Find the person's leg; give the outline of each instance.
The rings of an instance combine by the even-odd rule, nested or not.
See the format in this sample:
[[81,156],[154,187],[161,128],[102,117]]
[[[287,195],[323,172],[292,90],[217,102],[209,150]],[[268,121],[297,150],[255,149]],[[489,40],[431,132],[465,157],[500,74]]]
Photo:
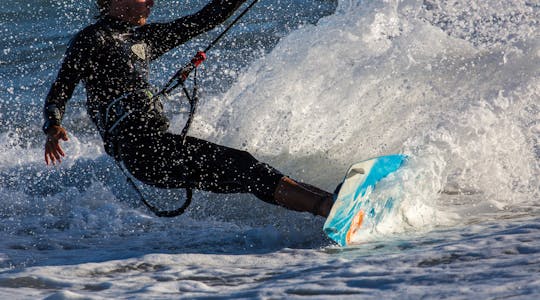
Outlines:
[[309,185],[295,182],[267,164],[260,162],[247,152],[219,145],[189,136],[183,145],[180,136],[167,133],[158,137],[144,139],[123,147],[122,156],[125,164],[133,175],[143,182],[160,187],[173,188],[194,188],[219,193],[251,193],[266,202],[283,206],[293,210],[311,212],[317,215],[327,216],[333,201],[331,194]]
[[121,149],[123,162],[131,173],[138,179],[148,184],[165,188],[191,188],[220,193],[252,193],[263,201],[275,204],[274,192],[283,174],[266,164],[260,162],[247,152],[219,145],[193,137],[187,137],[184,144],[179,135],[166,133],[155,137],[138,137],[122,144]]
[[329,214],[334,201],[333,198],[333,194],[329,193],[314,186],[296,181],[287,177],[283,177],[277,187],[275,193],[275,199],[277,203],[289,209],[297,211],[305,211],[313,213],[311,214],[327,217]]

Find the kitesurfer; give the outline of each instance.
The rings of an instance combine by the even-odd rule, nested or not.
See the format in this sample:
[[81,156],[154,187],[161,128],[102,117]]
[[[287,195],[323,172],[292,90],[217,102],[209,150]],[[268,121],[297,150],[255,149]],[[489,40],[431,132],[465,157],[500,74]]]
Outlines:
[[183,140],[178,135],[168,132],[169,121],[164,114],[161,99],[152,95],[156,92],[149,82],[149,63],[174,48],[202,33],[210,30],[226,20],[246,0],[213,0],[199,11],[167,23],[146,23],[154,0],[96,0],[100,13],[95,23],[86,27],[71,40],[58,74],[45,100],[43,129],[46,135],[45,160],[47,164],[60,163],[65,154],[59,141],[68,141],[68,133],[61,123],[66,105],[78,83],[82,81],[87,93],[87,112],[103,139],[106,152],[116,160],[121,161],[133,176],[144,183],[163,188],[189,188],[221,193],[251,193],[263,201],[298,211],[304,211],[327,217],[333,202],[332,194],[312,186],[295,181],[268,165],[257,160],[249,153],[216,144],[190,136]]

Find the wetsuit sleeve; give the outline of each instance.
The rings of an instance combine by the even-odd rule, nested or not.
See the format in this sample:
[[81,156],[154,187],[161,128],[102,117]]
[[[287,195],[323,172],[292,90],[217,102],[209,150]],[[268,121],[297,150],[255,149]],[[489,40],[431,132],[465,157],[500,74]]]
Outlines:
[[47,126],[54,125],[60,125],[65,111],[66,103],[71,97],[75,88],[88,68],[86,66],[86,60],[84,58],[91,54],[92,47],[85,41],[88,40],[79,34],[70,42],[60,69],[56,79],[53,84],[46,98],[44,108],[44,119]]
[[182,44],[196,36],[212,29],[223,22],[231,16],[238,7],[247,0],[214,0],[196,13],[191,15],[185,16],[169,23],[155,23],[146,25],[139,28],[139,32],[144,40],[149,44],[151,50],[150,58],[155,59],[179,45]]

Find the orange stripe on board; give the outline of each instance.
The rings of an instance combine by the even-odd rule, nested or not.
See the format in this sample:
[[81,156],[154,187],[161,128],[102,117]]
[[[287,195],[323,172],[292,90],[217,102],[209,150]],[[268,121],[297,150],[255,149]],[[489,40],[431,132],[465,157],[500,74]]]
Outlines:
[[364,212],[363,210],[359,210],[359,211],[352,220],[351,224],[348,231],[346,235],[346,243],[350,245],[352,238],[360,228],[362,224],[364,216]]

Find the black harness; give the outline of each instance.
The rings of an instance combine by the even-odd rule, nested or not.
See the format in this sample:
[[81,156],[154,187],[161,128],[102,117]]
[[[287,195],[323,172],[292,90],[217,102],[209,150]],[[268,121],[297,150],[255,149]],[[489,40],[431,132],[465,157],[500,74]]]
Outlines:
[[[163,112],[162,104],[158,97],[153,96],[151,92],[147,90],[140,90],[122,96],[112,101],[107,107],[105,114],[105,127],[103,130],[106,151],[115,158],[116,163],[126,178],[128,182],[138,194],[142,202],[158,217],[175,217],[183,214],[191,203],[193,194],[192,189],[186,187],[186,199],[181,207],[174,210],[161,210],[148,202],[132,178],[132,177],[123,163],[122,158],[121,147],[119,147],[118,137],[121,136],[125,123],[129,123],[130,118],[140,118],[144,115],[159,114]],[[181,133],[183,142],[191,124],[192,117],[190,112],[190,117]],[[198,99],[195,86],[194,91],[189,99]],[[192,114],[194,114],[194,107],[197,103],[190,100]],[[138,103],[140,107],[133,107],[134,103]],[[131,101],[135,98],[140,101]]]

